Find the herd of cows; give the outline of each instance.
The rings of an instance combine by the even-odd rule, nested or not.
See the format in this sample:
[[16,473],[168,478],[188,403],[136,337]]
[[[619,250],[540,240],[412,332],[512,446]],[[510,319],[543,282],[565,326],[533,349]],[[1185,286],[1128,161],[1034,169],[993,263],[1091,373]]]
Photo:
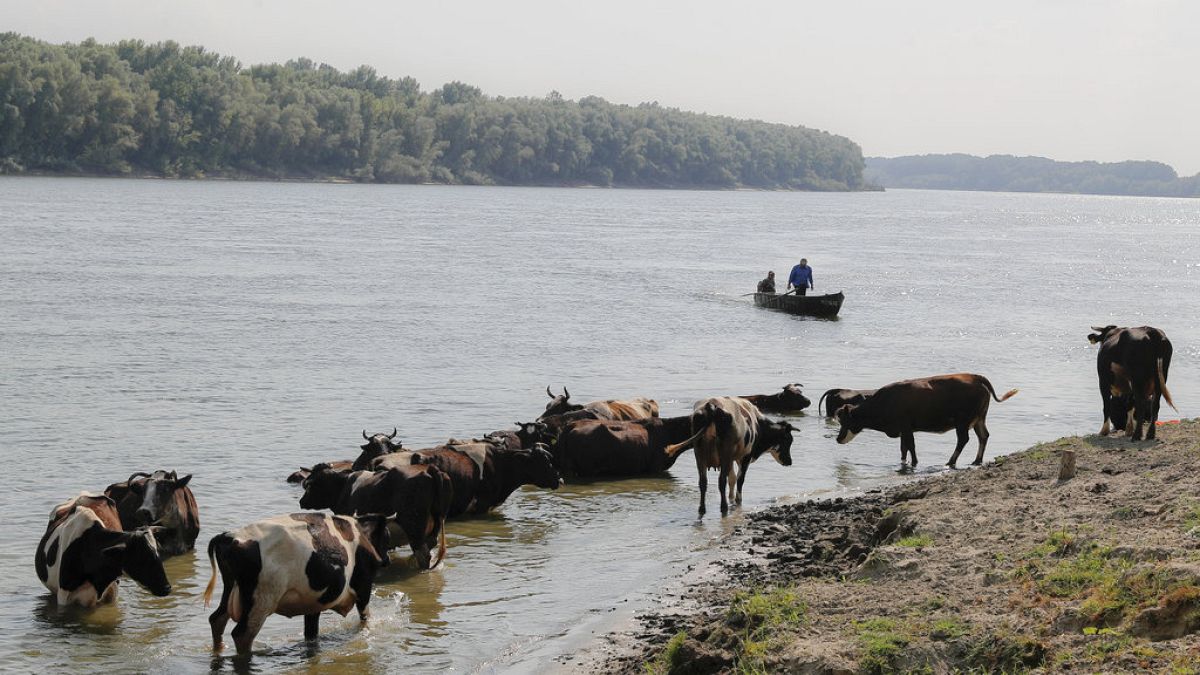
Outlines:
[[[445,520],[456,516],[487,513],[524,484],[554,490],[566,479],[635,476],[662,473],[686,450],[693,450],[699,475],[700,515],[705,514],[708,471],[717,469],[722,513],[739,501],[750,464],[767,453],[783,466],[791,465],[792,425],[763,414],[800,412],[811,404],[799,385],[790,384],[775,394],[708,398],[696,403],[690,416],[660,418],[657,402],[645,398],[572,404],[568,390],[556,395],[547,388],[550,401],[539,419],[468,441],[453,440],[431,449],[408,450],[391,434],[366,434],[357,458],[326,462],[294,472],[287,481],[301,484],[300,507],[308,511],[266,519],[212,537],[207,548],[213,572],[203,596],[209,604],[219,575],[224,589],[210,620],[214,650],[221,649],[228,620],[236,622],[232,635],[239,654],[248,652],[268,615],[305,616],[305,639],[316,639],[320,612],[331,609],[345,616],[353,606],[364,619],[377,570],[389,563],[389,549],[407,543],[421,569],[434,569],[446,555]],[[34,558],[37,575],[61,605],[91,606],[113,600],[122,573],[160,597],[172,592],[161,559],[191,550],[200,531],[198,507],[189,485],[191,475],[159,471],[135,474],[97,494],[84,493],[54,508]],[[901,463],[917,464],[914,433],[956,431],[958,442],[947,464],[953,467],[973,430],[979,443],[973,464],[982,464],[988,438],[986,417],[991,402],[1003,402],[1017,393],[1014,388],[1000,397],[985,376],[963,373],[896,382],[875,390],[830,389],[822,395],[817,407],[840,424],[837,442],[844,445],[866,428],[900,439]],[[1087,337],[1100,345],[1097,364],[1103,411],[1102,434],[1124,430],[1132,440],[1154,439],[1161,397],[1174,407],[1166,385],[1173,347],[1161,329],[1105,326]]]

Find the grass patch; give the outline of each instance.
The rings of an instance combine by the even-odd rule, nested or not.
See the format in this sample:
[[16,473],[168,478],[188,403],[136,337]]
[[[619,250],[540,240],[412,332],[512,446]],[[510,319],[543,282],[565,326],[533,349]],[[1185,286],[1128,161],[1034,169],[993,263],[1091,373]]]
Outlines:
[[1185,532],[1200,526],[1200,503],[1193,502],[1189,502],[1185,507],[1184,521],[1183,526]]
[[1025,672],[1032,668],[1036,668],[1044,665],[1047,653],[1045,645],[1026,635],[1003,632],[992,632],[981,637],[970,646],[966,656],[966,661],[970,669],[990,673]]
[[860,666],[863,671],[870,673],[885,673],[894,671],[893,662],[903,655],[906,648],[911,641],[911,637],[907,630],[896,620],[885,618],[874,618],[854,623],[858,643],[862,651]]
[[1121,506],[1114,510],[1111,515],[1112,518],[1118,520],[1131,520],[1141,516],[1141,510],[1128,506]]
[[970,627],[965,623],[949,618],[942,618],[934,621],[930,628],[930,639],[947,640],[955,639],[965,635],[970,632]]
[[734,670],[738,673],[764,673],[769,671],[767,661],[773,650],[781,645],[789,632],[803,625],[807,619],[807,606],[794,588],[777,588],[766,591],[738,593],[726,615],[726,623],[741,628]]
[[901,538],[894,542],[895,546],[915,548],[921,548],[931,545],[933,541],[931,536],[924,534],[914,534]]
[[643,664],[643,672],[647,675],[664,675],[673,669],[682,665],[680,656],[682,647],[687,638],[687,631],[680,631],[669,640],[661,653],[653,660]]

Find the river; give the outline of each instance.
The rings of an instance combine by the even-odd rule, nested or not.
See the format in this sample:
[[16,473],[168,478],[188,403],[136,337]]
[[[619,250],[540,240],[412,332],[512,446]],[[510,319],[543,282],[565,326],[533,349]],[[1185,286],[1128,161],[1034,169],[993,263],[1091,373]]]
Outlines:
[[[199,552],[168,561],[176,592],[160,599],[124,580],[118,605],[87,612],[56,608],[34,574],[33,555],[51,507],[83,490],[98,491],[136,471],[163,468],[191,474],[203,526],[199,541],[262,517],[296,511],[299,490],[283,480],[298,465],[354,456],[362,431],[398,430],[408,448],[479,434],[537,417],[546,402],[545,387],[568,387],[577,401],[650,395],[668,415],[684,414],[700,396],[776,392],[784,383],[801,382],[813,400],[829,387],[874,387],[897,379],[956,371],[984,372],[1000,390],[1021,388],[1019,396],[991,407],[989,458],[1063,435],[1095,432],[1101,424],[1089,325],[1157,325],[1175,342],[1170,388],[1185,417],[1200,411],[1200,200],[924,191],[844,194],[501,188],[3,177],[0,185],[0,453],[7,469],[0,473],[0,665],[20,671],[232,671],[244,663],[211,654],[202,592],[211,568]],[[253,672],[333,672],[348,666],[414,672],[533,670],[617,606],[637,601],[697,558],[743,516],[698,518],[695,466],[688,454],[665,477],[570,485],[553,492],[523,488],[489,518],[451,523],[445,567],[420,574],[399,559],[377,582],[369,625],[326,613],[318,648],[305,647],[300,619],[269,618],[249,667]],[[897,477],[898,442],[867,431],[848,446],[835,445],[835,429],[813,412],[791,419],[799,428],[789,469],[764,456],[747,477],[745,511],[783,501],[852,491]],[[803,255],[813,265],[817,292],[846,292],[840,320],[809,320],[755,308],[745,296],[770,267],[781,277]],[[951,435],[917,437],[922,472],[940,471],[955,442]]]

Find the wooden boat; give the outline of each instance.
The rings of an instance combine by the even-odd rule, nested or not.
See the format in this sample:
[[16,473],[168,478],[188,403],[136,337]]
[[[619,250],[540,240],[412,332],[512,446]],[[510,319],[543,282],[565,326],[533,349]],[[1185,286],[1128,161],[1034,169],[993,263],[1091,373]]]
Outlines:
[[766,293],[754,293],[754,301],[757,306],[787,312],[793,314],[826,318],[836,317],[844,301],[844,295],[841,291],[835,294],[806,296]]

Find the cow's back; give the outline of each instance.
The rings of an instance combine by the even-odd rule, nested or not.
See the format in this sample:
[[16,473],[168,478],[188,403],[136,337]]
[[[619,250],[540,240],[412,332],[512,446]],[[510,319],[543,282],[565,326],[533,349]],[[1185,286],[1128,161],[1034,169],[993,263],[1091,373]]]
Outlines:
[[87,532],[95,528],[121,531],[120,523],[110,498],[85,494],[54,508],[47,531],[39,543],[35,558],[35,569],[40,580],[53,593],[60,604],[78,603],[87,606],[110,599],[116,590],[116,580],[104,588],[95,588],[75,577],[81,577],[86,560],[94,553],[81,550]]
[[880,430],[891,433],[899,433],[907,431],[944,431],[954,427],[958,417],[971,417],[987,407],[990,393],[982,377],[969,372],[902,381],[890,384],[879,389],[861,404],[864,409],[869,407],[884,420],[889,428]]
[[[757,436],[757,421],[761,414],[753,403],[740,397],[714,397],[699,401],[694,405],[693,420],[700,416],[704,424],[708,425],[708,431],[697,439],[694,451],[710,467],[718,466],[721,452],[732,452],[739,455],[753,447]],[[727,422],[703,419],[711,414],[707,411],[713,406]]]

